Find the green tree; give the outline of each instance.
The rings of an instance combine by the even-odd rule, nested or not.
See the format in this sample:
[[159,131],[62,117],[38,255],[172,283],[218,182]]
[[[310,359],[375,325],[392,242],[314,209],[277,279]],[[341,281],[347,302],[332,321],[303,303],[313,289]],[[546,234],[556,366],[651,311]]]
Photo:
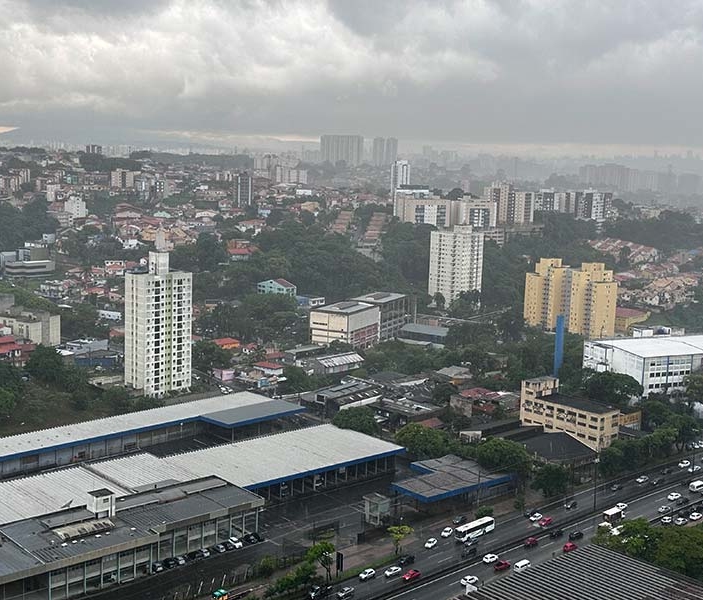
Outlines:
[[61,357],[54,348],[39,344],[30,356],[25,368],[30,375],[41,381],[52,384],[56,384],[60,383],[64,370],[64,363]]
[[349,429],[369,435],[377,435],[379,431],[378,423],[376,422],[374,412],[368,407],[363,406],[359,407],[353,407],[339,411],[332,420],[332,424],[342,429]]
[[562,495],[565,493],[568,487],[570,474],[567,469],[560,465],[552,464],[545,464],[537,470],[533,477],[532,488],[541,491],[546,498]]
[[631,399],[640,397],[643,392],[643,388],[641,384],[631,376],[607,371],[601,372],[596,372],[588,370],[584,372],[583,391],[590,399],[623,408],[629,405]]
[[326,580],[330,581],[332,577],[331,572],[332,564],[334,563],[335,547],[331,542],[323,541],[315,544],[306,552],[306,561],[310,563],[316,563],[324,569],[326,574]]
[[10,416],[16,405],[16,398],[14,394],[8,389],[0,388],[0,416]]
[[479,444],[476,450],[476,458],[481,466],[491,471],[503,471],[516,473],[521,477],[525,477],[530,472],[532,464],[532,459],[524,447],[520,444],[511,440],[507,440],[499,438],[492,438]]
[[494,507],[487,505],[482,505],[476,509],[475,514],[476,520],[484,517],[493,516],[494,512]]
[[685,378],[686,389],[685,393],[688,399],[695,402],[699,402],[703,403],[703,372],[694,372]]
[[675,430],[676,435],[674,443],[678,451],[682,451],[686,443],[691,441],[698,437],[700,431],[698,423],[696,419],[688,415],[673,414],[666,420],[666,426]]
[[406,425],[396,432],[395,437],[396,443],[405,447],[410,454],[420,459],[435,458],[443,456],[451,451],[451,446],[449,438],[445,432],[425,427],[417,423],[411,423]]
[[199,370],[211,375],[213,368],[227,368],[231,363],[232,354],[229,351],[220,347],[216,344],[210,341],[201,340],[195,343],[192,350],[192,362],[194,367]]
[[439,382],[435,384],[432,394],[432,399],[434,403],[442,405],[448,405],[451,395],[457,393],[457,388],[449,382]]
[[387,531],[393,543],[396,556],[401,551],[402,541],[414,533],[414,529],[407,525],[396,525],[388,527]]

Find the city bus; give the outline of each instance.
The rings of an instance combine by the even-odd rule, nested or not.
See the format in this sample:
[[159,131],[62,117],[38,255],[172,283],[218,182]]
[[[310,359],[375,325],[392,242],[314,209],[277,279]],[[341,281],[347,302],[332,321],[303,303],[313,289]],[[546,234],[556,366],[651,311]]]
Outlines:
[[475,538],[492,531],[495,529],[495,519],[492,517],[484,517],[460,526],[455,529],[455,540],[462,543]]
[[237,590],[228,590],[221,588],[214,591],[211,596],[212,600],[240,600],[252,593],[254,591],[251,589]]

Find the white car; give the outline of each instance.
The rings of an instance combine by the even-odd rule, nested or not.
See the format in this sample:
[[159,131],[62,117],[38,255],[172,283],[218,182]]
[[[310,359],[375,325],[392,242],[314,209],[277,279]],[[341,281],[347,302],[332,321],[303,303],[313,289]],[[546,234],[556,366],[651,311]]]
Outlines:
[[437,544],[438,542],[436,538],[430,538],[425,542],[424,547],[427,549],[431,549],[438,545]]
[[686,518],[682,517],[679,517],[675,519],[674,524],[678,526],[682,526],[687,524],[688,520]]
[[670,525],[673,521],[672,517],[668,516],[665,516],[661,518],[661,524],[664,525]]
[[531,522],[536,522],[542,519],[543,517],[541,513],[540,513],[537,512],[532,515],[529,518]]
[[670,501],[675,501],[681,498],[681,494],[677,492],[672,492],[668,494],[667,499]]
[[472,575],[468,575],[466,576],[460,580],[460,584],[463,586],[471,585],[475,585],[479,580],[478,577]]
[[228,541],[236,548],[234,549],[239,549],[243,548],[243,542],[237,538],[235,537],[230,537]]
[[691,464],[689,460],[683,460],[678,463],[678,467],[681,469],[690,467]]
[[359,574],[359,580],[364,581],[372,579],[376,576],[376,574],[375,570],[371,568],[367,568]]
[[635,480],[637,484],[642,484],[647,482],[648,480],[649,482],[649,477],[645,475],[642,475]]
[[628,507],[629,506],[625,503],[620,502],[615,505],[615,507],[621,511],[625,511]]
[[497,561],[499,557],[495,554],[486,554],[482,559],[485,564],[489,564],[493,563]]
[[693,465],[687,469],[688,473],[695,473],[701,470],[701,466],[699,465]]
[[672,510],[670,506],[666,505],[663,505],[658,508],[658,512],[661,514],[665,514],[672,511],[670,510]]
[[703,516],[702,514],[697,512],[694,512],[689,515],[689,519],[692,521],[696,521],[701,519]]
[[384,573],[385,577],[389,578],[390,577],[397,575],[402,572],[402,568],[396,565],[389,567]]
[[442,538],[446,538],[450,537],[453,533],[453,528],[451,527],[446,527],[441,531],[441,536]]

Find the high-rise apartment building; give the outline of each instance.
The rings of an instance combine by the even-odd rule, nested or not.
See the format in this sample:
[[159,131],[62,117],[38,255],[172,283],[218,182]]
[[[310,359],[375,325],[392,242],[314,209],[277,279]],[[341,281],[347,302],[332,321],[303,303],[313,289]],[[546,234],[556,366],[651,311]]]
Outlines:
[[85,148],[85,153],[88,154],[93,154],[102,155],[103,151],[102,146],[100,145],[92,144],[88,144]]
[[558,315],[564,315],[569,332],[582,335],[590,339],[614,336],[617,289],[617,283],[613,278],[613,272],[605,269],[604,263],[583,263],[580,268],[573,268],[562,264],[561,258],[542,258],[535,266],[535,272],[526,274],[524,306],[524,319],[528,325],[541,327],[547,330],[554,330]]
[[426,193],[405,193],[411,191],[401,186],[395,193],[394,214],[403,222],[419,224],[428,224],[441,228],[465,224],[478,228],[494,227],[496,223],[495,201],[468,197],[457,199],[444,198]]
[[497,225],[508,224],[524,224],[533,222],[535,196],[535,192],[516,191],[512,184],[504,182],[496,182],[484,189],[484,199],[494,201],[496,204]]
[[127,273],[125,277],[125,348],[124,352],[125,384],[143,392],[145,396],[160,397],[168,392],[189,389],[191,382],[192,273],[169,270],[169,253],[149,252],[148,268]]
[[234,179],[234,199],[237,206],[242,208],[249,206],[253,203],[253,186],[252,177],[247,172],[243,172],[236,175]]
[[134,180],[136,173],[135,172],[123,169],[116,169],[110,173],[110,184],[112,188],[125,189],[134,189]]
[[377,167],[385,166],[385,147],[386,141],[383,137],[378,137],[373,139],[372,157],[373,165]]
[[385,164],[393,164],[397,160],[398,150],[398,140],[395,138],[387,138],[385,144]]
[[396,160],[391,164],[390,179],[390,187],[391,199],[395,200],[396,194],[396,190],[401,186],[406,186],[410,184],[410,163],[406,160]]
[[322,162],[329,162],[334,165],[338,162],[343,161],[349,166],[356,166],[362,163],[363,158],[364,142],[363,136],[355,135],[322,135],[320,139],[321,155]]
[[431,232],[430,249],[430,259],[428,285],[428,292],[432,297],[437,293],[441,293],[447,305],[459,297],[462,291],[481,291],[484,237],[482,233],[474,231],[470,225],[456,225],[453,229],[436,231]]

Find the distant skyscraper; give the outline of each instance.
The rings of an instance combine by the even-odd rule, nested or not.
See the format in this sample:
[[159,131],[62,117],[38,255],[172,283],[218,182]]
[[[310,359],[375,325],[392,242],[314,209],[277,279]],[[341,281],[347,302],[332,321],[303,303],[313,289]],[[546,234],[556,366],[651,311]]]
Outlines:
[[385,154],[386,142],[384,138],[378,137],[373,139],[373,147],[372,158],[374,166],[380,167],[388,163],[385,163]]
[[410,163],[406,160],[396,160],[391,165],[391,179],[390,183],[391,199],[395,202],[395,193],[398,187],[404,185],[410,185]]
[[337,162],[344,161],[349,166],[356,166],[362,163],[363,157],[364,137],[357,135],[322,135],[320,139],[321,155],[322,162],[331,162],[334,166]]
[[237,174],[234,180],[234,192],[236,205],[241,208],[243,208],[251,205],[253,201],[253,196],[252,177],[246,172]]
[[124,354],[125,384],[143,392],[145,396],[160,397],[170,391],[189,389],[191,382],[192,273],[169,270],[169,254],[162,252],[149,252],[148,270],[127,273],[125,277],[125,347]]
[[102,146],[100,145],[93,144],[90,144],[86,145],[85,150],[86,154],[96,154],[101,155],[103,152]]
[[385,145],[385,164],[393,164],[397,160],[398,150],[398,140],[395,138],[387,138]]
[[430,259],[428,283],[428,292],[431,297],[440,292],[445,300],[447,307],[464,291],[481,291],[482,280],[484,233],[475,232],[470,225],[457,225],[451,230],[441,230],[431,232],[430,250]]

